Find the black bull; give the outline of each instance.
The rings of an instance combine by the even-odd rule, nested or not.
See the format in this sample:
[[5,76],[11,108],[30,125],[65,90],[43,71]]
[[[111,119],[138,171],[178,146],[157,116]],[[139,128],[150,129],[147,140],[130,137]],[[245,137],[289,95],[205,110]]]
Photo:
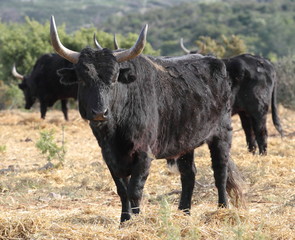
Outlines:
[[57,52],[74,63],[73,68],[59,70],[63,84],[73,84],[72,76],[76,75],[79,85],[78,95],[80,115],[90,121],[90,126],[102,150],[102,154],[114,180],[122,205],[121,222],[130,219],[132,213],[139,213],[139,207],[144,185],[149,173],[152,155],[156,158],[176,159],[181,175],[182,190],[179,208],[189,213],[195,180],[194,148],[207,143],[210,150],[215,181],[218,192],[218,205],[226,208],[228,204],[226,191],[230,194],[235,193],[237,198],[243,196],[238,182],[234,164],[229,158],[231,142],[230,84],[227,78],[225,66],[223,62],[217,59],[208,57],[200,58],[193,56],[166,59],[139,55],[143,49],[145,41],[146,29],[143,30],[136,44],[130,49],[119,53],[106,49],[101,50],[97,49],[85,48],[80,53],[74,52],[62,46],[58,38],[53,17],[51,23],[51,33],[52,43]]
[[56,101],[61,100],[61,105],[62,111],[66,120],[68,120],[68,113],[67,102],[69,98],[77,99],[78,84],[75,84],[70,86],[66,86],[60,83],[60,79],[56,72],[59,68],[72,67],[73,64],[56,54],[44,54],[37,60],[34,66],[32,71],[29,75],[23,76],[16,72],[15,66],[13,67],[12,74],[23,81],[19,84],[19,88],[23,91],[25,98],[25,108],[29,110],[38,98],[40,104],[41,118],[44,119],[47,111],[47,107],[52,107]]
[[[232,85],[232,115],[238,114],[240,118],[244,132],[246,136],[246,140],[249,152],[255,153],[258,143],[259,154],[263,155],[267,155],[267,138],[268,134],[266,124],[268,109],[271,103],[272,119],[275,127],[282,137],[283,136],[283,132],[278,115],[276,100],[276,91],[277,79],[275,69],[272,63],[266,59],[261,57],[248,54],[242,54],[234,57],[222,59],[226,66]],[[180,45],[186,54],[197,54],[200,53],[196,50],[191,51],[184,47],[183,43],[183,39],[180,40]]]

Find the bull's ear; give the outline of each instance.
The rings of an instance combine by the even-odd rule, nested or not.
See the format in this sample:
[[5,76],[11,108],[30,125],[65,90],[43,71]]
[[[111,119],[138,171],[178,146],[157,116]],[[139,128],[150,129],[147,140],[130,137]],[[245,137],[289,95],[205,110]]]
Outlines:
[[135,75],[131,73],[131,69],[129,68],[123,68],[125,69],[120,69],[118,80],[118,82],[124,83],[127,84],[135,81],[136,80],[136,76]]
[[63,68],[58,70],[57,69],[57,74],[60,78],[60,82],[65,85],[77,84],[78,82],[77,76],[74,69],[72,68]]

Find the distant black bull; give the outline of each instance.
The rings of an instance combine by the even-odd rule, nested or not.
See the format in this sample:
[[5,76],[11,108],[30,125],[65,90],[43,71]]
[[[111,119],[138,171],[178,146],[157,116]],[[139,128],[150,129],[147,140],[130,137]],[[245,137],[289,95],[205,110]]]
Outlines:
[[135,45],[128,50],[112,51],[108,49],[96,49],[86,48],[79,52],[72,51],[64,47],[59,40],[53,16],[51,22],[51,37],[53,46],[59,54],[74,63],[73,68],[65,68],[58,71],[64,84],[73,84],[73,76],[77,76],[79,87],[78,93],[79,109],[81,117],[90,121],[90,126],[102,150],[102,154],[117,187],[117,191],[120,197],[122,205],[121,222],[130,219],[132,213],[139,213],[139,207],[145,182],[148,176],[151,162],[151,155],[157,158],[176,159],[181,174],[182,190],[179,208],[189,213],[191,206],[191,201],[195,180],[194,149],[207,142],[210,150],[216,186],[218,190],[218,204],[222,207],[228,207],[226,190],[229,194],[234,193],[238,199],[242,197],[234,164],[229,158],[231,143],[230,87],[224,63],[217,59],[209,57],[200,58],[193,55],[175,58],[155,58],[148,56],[140,55],[146,42],[147,25],[142,31]]
[[52,107],[57,100],[61,100],[62,111],[66,120],[68,120],[68,113],[67,104],[68,98],[72,98],[77,99],[77,95],[78,85],[76,84],[70,86],[66,86],[60,83],[59,79],[60,79],[56,72],[58,69],[66,67],[72,67],[73,64],[56,54],[44,54],[37,60],[34,66],[32,71],[29,75],[25,76],[18,74],[14,65],[12,70],[12,74],[17,78],[23,81],[19,84],[19,88],[23,91],[25,98],[26,103],[25,106],[26,109],[30,109],[37,99],[40,101],[41,118],[45,118],[47,107]]
[[[262,156],[267,154],[267,132],[266,121],[270,103],[271,105],[272,119],[276,129],[283,137],[283,132],[278,115],[276,101],[276,91],[277,79],[275,69],[271,62],[264,58],[258,56],[254,56],[250,54],[243,54],[230,58],[222,59],[226,66],[232,85],[232,115],[238,114],[240,118],[245,134],[249,152],[255,153],[257,147],[256,142],[257,142],[259,148],[259,152]],[[184,47],[182,38],[180,44],[182,49],[189,54],[198,54],[198,51],[190,51]]]

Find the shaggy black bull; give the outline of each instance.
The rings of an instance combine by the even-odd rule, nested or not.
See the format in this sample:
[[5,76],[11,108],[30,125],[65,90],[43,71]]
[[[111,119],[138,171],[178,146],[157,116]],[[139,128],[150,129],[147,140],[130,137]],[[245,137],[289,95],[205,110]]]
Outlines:
[[[258,143],[259,154],[263,155],[267,155],[267,137],[268,135],[266,126],[267,114],[271,103],[272,119],[275,127],[282,137],[283,135],[283,131],[280,122],[277,110],[276,97],[276,89],[277,81],[275,69],[271,62],[264,58],[258,56],[254,56],[250,54],[243,54],[230,58],[222,59],[226,66],[228,74],[232,83],[232,115],[238,114],[240,118],[242,126],[246,136],[246,140],[249,152],[255,153]],[[181,48],[188,54],[198,54],[198,50],[190,51],[184,47],[182,38],[180,44]]]
[[157,158],[175,159],[180,170],[182,187],[179,209],[189,213],[191,206],[191,201],[195,180],[194,148],[207,143],[211,153],[215,182],[218,192],[218,205],[224,207],[228,206],[227,192],[239,198],[242,194],[234,164],[229,158],[231,143],[230,86],[227,80],[225,65],[222,61],[209,57],[200,58],[193,55],[175,58],[156,58],[140,55],[146,42],[147,25],[142,31],[135,45],[128,50],[112,51],[108,49],[96,49],[86,48],[79,52],[72,51],[64,47],[59,40],[53,16],[51,22],[51,34],[52,44],[57,52],[65,58],[74,63],[73,68],[65,68],[58,71],[63,84],[73,84],[73,76],[77,76],[79,87],[78,92],[79,110],[82,117],[90,121],[90,126],[101,148],[102,154],[116,185],[122,203],[121,222],[130,219],[132,213],[139,213],[139,207],[145,182],[148,176],[151,162],[151,155]]
[[61,100],[61,105],[62,111],[66,120],[68,120],[68,112],[67,103],[69,98],[77,99],[78,84],[75,84],[70,86],[66,86],[60,83],[60,77],[56,74],[57,69],[68,67],[72,67],[73,64],[61,57],[57,54],[44,54],[37,60],[33,68],[32,72],[28,75],[24,76],[18,73],[14,65],[12,71],[13,76],[23,81],[17,86],[23,91],[25,98],[25,108],[30,109],[38,98],[40,104],[41,118],[44,119],[47,111],[47,107],[52,107],[56,101]]

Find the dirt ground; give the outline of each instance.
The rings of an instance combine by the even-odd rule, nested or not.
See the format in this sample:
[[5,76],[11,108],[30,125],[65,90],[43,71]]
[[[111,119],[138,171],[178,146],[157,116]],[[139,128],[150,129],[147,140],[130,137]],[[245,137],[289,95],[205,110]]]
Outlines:
[[[123,239],[127,240],[142,239],[295,239],[295,160],[295,112],[280,107],[279,111],[282,124],[286,136],[282,139],[272,124],[270,114],[268,118],[268,156],[253,155],[247,152],[245,138],[238,117],[233,116],[233,139],[231,156],[245,179],[244,189],[246,200],[246,208],[217,209],[217,194],[215,189],[207,146],[203,146],[195,150],[195,162],[198,170],[196,187],[193,198],[191,216],[186,216],[177,210],[180,186],[179,176],[171,174],[167,169],[165,160],[156,160],[152,162],[151,172],[145,186],[141,214],[122,226],[118,226],[121,208],[114,183],[103,160],[97,143],[87,123],[81,119],[78,111],[72,109],[69,113],[70,121],[65,122],[61,111],[55,110],[49,111],[45,120],[41,120],[39,112],[35,111],[10,110],[0,111],[0,239]],[[66,150],[64,165],[48,170],[39,170],[48,163],[46,156],[35,146],[40,137],[40,132],[54,129],[54,139],[59,146],[64,142]],[[58,160],[53,160],[53,164],[58,164]]]

